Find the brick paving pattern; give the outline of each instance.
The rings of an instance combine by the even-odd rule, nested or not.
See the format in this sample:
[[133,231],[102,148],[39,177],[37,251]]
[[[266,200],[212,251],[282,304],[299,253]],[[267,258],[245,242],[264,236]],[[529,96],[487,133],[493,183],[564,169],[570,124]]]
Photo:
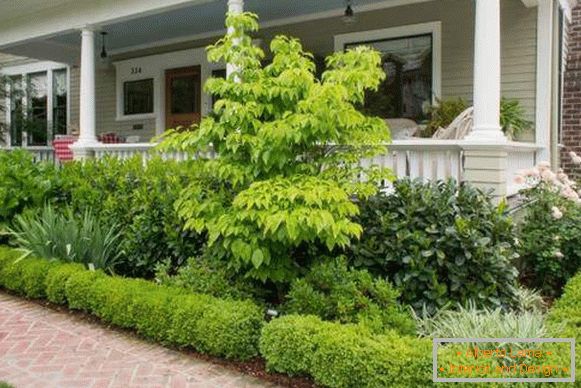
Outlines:
[[208,362],[156,345],[145,342],[128,335],[110,330],[100,325],[87,322],[63,312],[54,311],[29,301],[8,295],[0,292],[0,381],[6,381],[18,388],[39,387],[78,388],[152,387],[273,387],[273,385]]

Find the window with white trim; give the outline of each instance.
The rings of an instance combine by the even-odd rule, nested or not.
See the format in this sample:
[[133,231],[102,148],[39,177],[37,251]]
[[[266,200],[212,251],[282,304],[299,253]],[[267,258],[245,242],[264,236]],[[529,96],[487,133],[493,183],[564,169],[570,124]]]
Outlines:
[[68,112],[68,68],[61,68],[41,70],[34,64],[30,66],[35,69],[31,72],[13,73],[9,77],[8,96],[6,100],[9,129],[8,133],[10,141],[10,146],[18,147],[23,146],[48,146],[56,135],[67,134]]
[[336,50],[348,50],[362,45],[371,47],[381,53],[382,67],[386,74],[386,78],[381,84],[377,91],[367,91],[365,98],[365,102],[361,109],[366,113],[384,118],[408,118],[420,123],[428,119],[427,108],[434,103],[435,97],[439,95],[440,43],[439,22],[400,27],[341,35],[336,37]]

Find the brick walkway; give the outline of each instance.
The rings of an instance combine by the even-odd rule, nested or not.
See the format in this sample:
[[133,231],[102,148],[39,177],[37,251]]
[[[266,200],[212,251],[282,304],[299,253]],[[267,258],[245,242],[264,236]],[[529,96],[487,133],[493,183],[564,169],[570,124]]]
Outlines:
[[39,387],[48,388],[137,387],[141,388],[158,387],[272,387],[272,385],[207,362],[190,357],[184,354],[151,344],[121,333],[109,330],[97,324],[91,324],[69,314],[54,311],[33,303],[0,292],[0,381],[4,380],[19,388]]

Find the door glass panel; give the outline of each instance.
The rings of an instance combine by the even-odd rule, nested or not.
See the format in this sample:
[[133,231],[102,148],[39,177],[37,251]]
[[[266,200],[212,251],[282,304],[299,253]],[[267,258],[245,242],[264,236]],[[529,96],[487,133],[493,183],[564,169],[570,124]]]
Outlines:
[[53,72],[53,114],[53,134],[58,135],[62,135],[66,134],[67,126],[67,93],[66,76],[67,72],[65,68],[61,70],[57,70]]
[[382,82],[377,91],[366,92],[365,102],[362,110],[369,114],[385,118],[408,118],[420,122],[428,118],[424,107],[432,102],[432,82],[433,78],[432,69],[433,51],[431,34],[421,35],[367,42],[349,43],[345,48],[351,48],[363,44],[372,47],[381,53],[383,69],[386,73],[386,79]]
[[174,76],[171,80],[171,114],[178,114],[193,113],[197,112],[197,103],[196,99],[198,86],[194,75],[184,75],[182,76]]
[[15,76],[10,78],[10,146],[22,146],[22,133],[24,116],[22,100],[23,95],[22,82],[22,76]]
[[47,75],[45,71],[42,73],[28,74],[28,87],[27,91],[28,101],[28,112],[25,129],[27,133],[28,145],[38,146],[47,144]]

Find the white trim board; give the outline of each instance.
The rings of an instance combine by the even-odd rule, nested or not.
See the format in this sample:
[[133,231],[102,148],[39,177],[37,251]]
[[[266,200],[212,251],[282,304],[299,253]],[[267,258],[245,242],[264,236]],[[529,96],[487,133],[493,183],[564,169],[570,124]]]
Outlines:
[[438,21],[374,30],[337,35],[334,38],[334,47],[335,51],[343,51],[346,44],[369,41],[397,38],[425,34],[432,34],[432,46],[433,51],[432,56],[432,103],[436,103],[436,99],[441,97],[441,89],[442,47],[441,21]]

